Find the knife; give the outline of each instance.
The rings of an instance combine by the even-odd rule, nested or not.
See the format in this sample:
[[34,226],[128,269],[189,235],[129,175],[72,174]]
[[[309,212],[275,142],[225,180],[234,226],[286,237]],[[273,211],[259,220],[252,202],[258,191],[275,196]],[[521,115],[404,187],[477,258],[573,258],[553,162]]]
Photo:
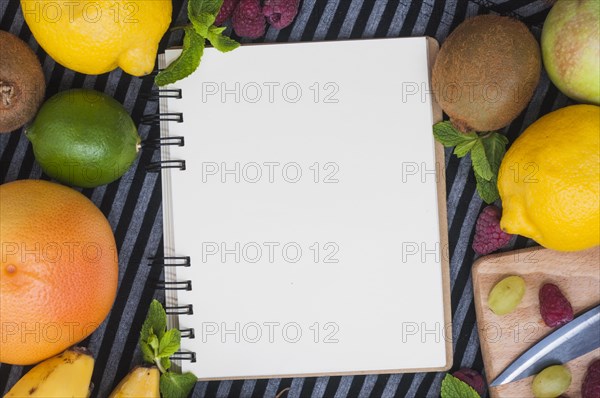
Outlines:
[[548,366],[565,363],[600,347],[600,304],[584,313],[545,337],[524,353],[505,369],[489,386],[494,387],[519,380],[536,374]]

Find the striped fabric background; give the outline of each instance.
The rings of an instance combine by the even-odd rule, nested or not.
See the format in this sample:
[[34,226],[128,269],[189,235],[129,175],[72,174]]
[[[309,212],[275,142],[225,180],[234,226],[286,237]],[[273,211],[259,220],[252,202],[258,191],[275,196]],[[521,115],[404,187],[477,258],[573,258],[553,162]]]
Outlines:
[[[123,178],[107,186],[82,190],[108,218],[113,228],[119,250],[120,271],[118,296],[110,315],[98,330],[84,342],[94,353],[97,361],[93,376],[95,386],[92,397],[106,397],[119,380],[134,366],[142,362],[136,346],[139,331],[151,299],[156,297],[162,300],[163,292],[153,290],[153,282],[161,278],[161,269],[149,267],[146,258],[161,253],[162,241],[161,191],[159,174],[146,172],[144,166],[160,157],[157,151],[144,150],[136,163]],[[269,29],[263,41],[272,42],[327,40],[430,35],[442,42],[452,29],[469,16],[490,13],[512,16],[525,22],[539,40],[542,25],[549,8],[548,2],[543,0],[303,0],[299,14],[293,25],[281,31]],[[476,217],[484,205],[477,195],[469,158],[458,159],[447,149],[446,154],[449,239],[450,244],[454,355],[454,369],[464,366],[484,371],[476,330],[470,273],[475,256],[471,248]],[[373,397],[438,397],[443,374],[429,373],[425,374],[407,374],[211,382],[197,383],[192,397],[274,397],[282,390],[290,388],[282,397],[342,398]],[[47,96],[72,87],[86,87],[105,92],[124,104],[137,124],[143,115],[156,113],[157,103],[145,99],[143,95],[152,89],[152,78],[135,78],[118,70],[99,76],[88,76],[76,73],[57,64],[38,46],[23,20],[18,0],[1,0],[0,5],[0,28],[18,35],[30,45],[41,60],[48,85]],[[21,179],[47,179],[34,160],[32,149],[24,135],[20,131],[0,135],[0,183]],[[570,103],[548,80],[544,75],[531,104],[505,131],[511,142],[529,125],[540,116]],[[0,393],[5,393],[29,368],[0,364]],[[186,22],[185,8],[182,0],[174,0],[174,23]],[[160,49],[180,43],[181,37],[176,33],[165,36]],[[158,130],[140,125],[141,138],[158,137]],[[512,241],[512,247],[519,248],[535,244],[520,237]]]

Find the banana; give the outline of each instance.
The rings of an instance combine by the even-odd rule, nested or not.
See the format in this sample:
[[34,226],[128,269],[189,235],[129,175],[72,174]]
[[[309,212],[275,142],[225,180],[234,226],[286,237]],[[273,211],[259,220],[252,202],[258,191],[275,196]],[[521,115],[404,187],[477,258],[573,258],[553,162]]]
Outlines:
[[159,386],[160,376],[159,370],[155,367],[136,367],[122,380],[108,398],[160,398]]
[[3,398],[32,398],[36,397],[51,398],[87,398],[94,365],[94,359],[85,348],[76,347],[67,350],[61,354],[50,358],[38,364],[20,379]]

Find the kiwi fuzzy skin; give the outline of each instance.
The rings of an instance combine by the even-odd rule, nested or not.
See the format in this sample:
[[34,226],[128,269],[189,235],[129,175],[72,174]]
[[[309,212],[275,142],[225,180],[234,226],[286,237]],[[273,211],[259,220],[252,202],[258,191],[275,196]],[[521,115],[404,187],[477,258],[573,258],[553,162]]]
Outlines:
[[0,30],[0,133],[7,133],[18,129],[34,117],[44,98],[46,86],[43,71],[36,55],[22,40],[10,33]]
[[452,32],[443,44],[437,57],[432,74],[432,84],[435,97],[456,128],[463,132],[474,131],[493,131],[505,127],[523,111],[529,102],[539,82],[542,64],[539,44],[523,23],[512,18],[492,15],[480,15],[465,21]]

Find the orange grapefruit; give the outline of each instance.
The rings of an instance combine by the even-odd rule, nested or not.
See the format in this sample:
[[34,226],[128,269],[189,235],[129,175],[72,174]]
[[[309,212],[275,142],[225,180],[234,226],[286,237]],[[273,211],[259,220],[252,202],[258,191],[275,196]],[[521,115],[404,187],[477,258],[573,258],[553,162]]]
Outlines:
[[55,355],[82,340],[93,332],[107,316],[115,299],[118,279],[118,260],[115,242],[110,225],[100,210],[82,194],[68,187],[42,180],[22,180],[0,185],[0,324],[2,337],[0,341],[0,362],[19,365],[33,364]]

